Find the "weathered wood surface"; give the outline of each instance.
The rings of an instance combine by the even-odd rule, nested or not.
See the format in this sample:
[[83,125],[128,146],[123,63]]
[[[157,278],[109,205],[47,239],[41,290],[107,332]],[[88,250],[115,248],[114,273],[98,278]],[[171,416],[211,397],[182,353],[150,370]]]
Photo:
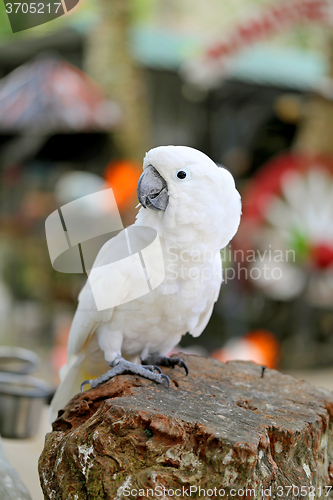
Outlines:
[[[163,487],[174,491],[180,488],[178,498],[186,498],[191,489],[193,498],[263,498],[262,487],[266,490],[266,498],[314,498],[311,493],[316,492],[315,498],[325,497],[325,486],[331,485],[333,466],[333,393],[324,389],[320,389],[274,370],[267,370],[261,379],[261,367],[251,362],[234,361],[225,364],[216,360],[193,356],[184,356],[191,372],[187,378],[180,368],[162,370],[173,379],[170,389],[135,376],[120,376],[98,388],[76,396],[53,424],[53,431],[46,436],[45,448],[40,458],[39,468],[42,487],[46,499],[65,500],[140,498],[171,498],[172,491],[163,493]],[[197,490],[199,487],[216,491],[217,495]],[[290,485],[295,485],[294,492],[287,493]]]

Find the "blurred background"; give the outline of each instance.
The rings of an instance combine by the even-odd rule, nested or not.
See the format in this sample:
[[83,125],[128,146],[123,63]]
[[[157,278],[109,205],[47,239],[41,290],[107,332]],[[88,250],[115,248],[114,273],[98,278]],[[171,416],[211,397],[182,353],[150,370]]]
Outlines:
[[243,199],[243,217],[237,237],[223,253],[225,280],[210,323],[199,339],[184,337],[180,349],[225,359],[249,359],[284,371],[330,369],[333,361],[333,52],[331,0],[154,0],[82,0],[70,13],[41,26],[13,34],[2,3],[0,9],[0,346],[18,346],[35,351],[42,360],[37,374],[54,386],[58,383],[57,372],[65,360],[67,338],[78,295],[86,275],[55,272],[51,265],[45,238],[45,218],[59,206],[100,189],[113,188],[124,226],[134,223],[137,202],[136,187],[145,151],[157,145],[187,145],[201,150],[232,172]]
[[[86,194],[112,186],[125,226],[135,221],[136,185],[145,151],[157,145],[178,144],[198,148],[232,172],[244,200],[243,218],[237,238],[222,254],[226,278],[210,324],[199,340],[198,351],[220,357],[246,355],[247,348],[253,358],[255,349],[264,350],[262,363],[283,368],[306,368],[330,365],[333,360],[333,141],[332,73],[333,69],[333,41],[328,17],[330,2],[306,0],[288,3],[281,0],[237,0],[201,2],[149,0],[81,0],[71,13],[41,26],[12,34],[4,7],[0,6],[1,49],[0,58],[0,343],[36,349],[46,363],[45,377],[56,384],[58,366],[63,363],[66,340],[79,291],[85,280],[85,275],[59,273],[52,269],[45,239],[44,220],[55,208]],[[187,348],[194,342],[189,336],[181,344]]]

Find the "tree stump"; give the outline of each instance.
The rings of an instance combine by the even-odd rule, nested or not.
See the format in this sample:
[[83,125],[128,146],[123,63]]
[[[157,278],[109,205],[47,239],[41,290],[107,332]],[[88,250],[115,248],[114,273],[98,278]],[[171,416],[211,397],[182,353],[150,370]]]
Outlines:
[[98,388],[76,395],[59,415],[46,439],[45,447],[39,461],[39,472],[45,499],[66,500],[141,498],[255,498],[326,498],[333,478],[333,437],[332,433],[333,393],[267,368],[262,379],[262,367],[252,362],[234,361],[225,363],[196,356],[183,356],[189,367],[188,378],[180,368],[162,370],[173,380],[170,388],[130,375],[119,376]]

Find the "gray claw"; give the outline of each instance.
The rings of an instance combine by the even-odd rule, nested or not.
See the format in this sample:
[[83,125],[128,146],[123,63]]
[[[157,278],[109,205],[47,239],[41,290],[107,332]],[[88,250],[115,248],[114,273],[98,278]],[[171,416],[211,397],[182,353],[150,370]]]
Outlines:
[[189,371],[188,367],[187,366],[187,365],[184,360],[180,358],[175,358],[179,361],[177,363],[179,367],[183,367],[185,370],[186,376],[188,375]]
[[161,376],[162,382],[160,383],[163,383],[164,379],[167,383],[168,389],[170,386],[170,380],[168,376],[164,374],[162,374]]
[[156,371],[157,373],[161,374],[162,372],[162,371],[159,366],[153,365],[144,365],[144,368],[147,369],[152,372]]
[[86,380],[81,384],[80,388],[81,392],[84,392],[84,386],[90,384],[91,381],[90,380]]
[[112,364],[111,363],[112,369],[98,378],[84,381],[81,385],[81,391],[83,392],[85,385],[90,384],[91,389],[95,388],[101,384],[104,383],[118,375],[125,374],[132,374],[141,376],[147,379],[162,384],[165,380],[170,387],[170,379],[166,375],[162,374],[161,370],[158,366],[152,365],[145,366],[141,365],[137,365],[130,362],[122,358],[116,358]]
[[164,356],[157,353],[153,353],[148,356],[145,360],[142,360],[142,364],[145,365],[151,364],[163,366],[170,367],[174,368],[176,365],[180,367],[184,368],[187,377],[189,370],[186,363],[185,362],[182,358]]

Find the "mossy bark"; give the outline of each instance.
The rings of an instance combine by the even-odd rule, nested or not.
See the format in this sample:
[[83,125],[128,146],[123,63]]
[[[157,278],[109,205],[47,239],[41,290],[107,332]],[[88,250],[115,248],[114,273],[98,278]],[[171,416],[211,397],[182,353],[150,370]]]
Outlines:
[[[191,372],[187,378],[179,368],[163,370],[172,378],[172,386],[168,388],[134,376],[120,376],[96,389],[76,396],[59,415],[53,426],[53,431],[46,436],[45,448],[40,458],[39,468],[42,487],[46,499],[69,500],[136,498],[163,498],[163,489],[180,489],[180,498],[187,498],[192,486],[192,498],[204,498],[198,487],[217,491],[211,498],[235,498],[232,489],[244,490],[243,498],[262,498],[262,488],[271,493],[264,498],[277,497],[280,488],[295,485],[300,493],[292,498],[303,498],[301,487],[309,493],[312,485],[316,490],[318,498],[325,498],[325,486],[330,485],[333,460],[333,392],[320,389],[273,370],[267,370],[261,379],[261,367],[251,362],[230,362],[225,364],[215,360],[191,356],[185,356]],[[287,497],[287,489],[282,496]],[[218,493],[222,488],[224,495]]]

